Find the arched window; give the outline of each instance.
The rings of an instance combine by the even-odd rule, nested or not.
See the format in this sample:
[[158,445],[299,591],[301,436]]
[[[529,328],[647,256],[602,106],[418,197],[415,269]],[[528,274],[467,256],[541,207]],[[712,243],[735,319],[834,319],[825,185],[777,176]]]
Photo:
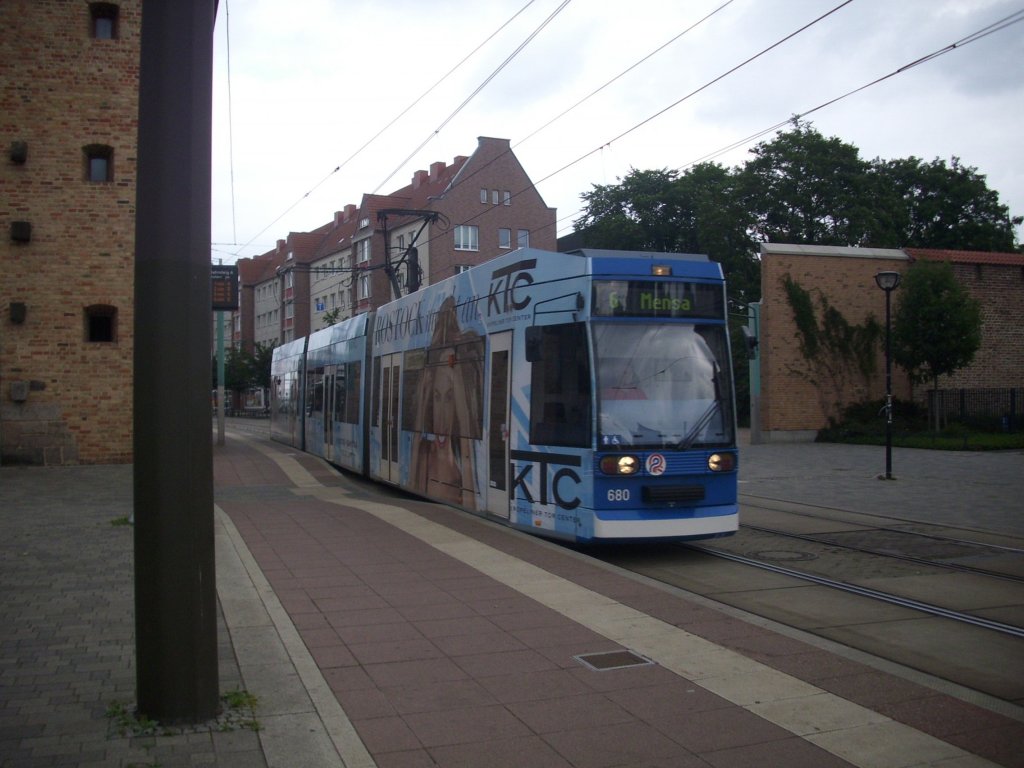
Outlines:
[[110,305],[97,304],[86,307],[84,311],[85,338],[86,342],[95,343],[112,343],[117,341],[117,308]]

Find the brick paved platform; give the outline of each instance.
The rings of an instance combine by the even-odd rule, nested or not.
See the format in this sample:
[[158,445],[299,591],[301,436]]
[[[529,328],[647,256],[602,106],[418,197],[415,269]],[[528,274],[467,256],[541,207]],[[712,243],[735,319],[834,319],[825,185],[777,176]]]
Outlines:
[[1017,709],[983,707],[802,635],[605,566],[577,553],[441,506],[379,492],[307,456],[233,428],[225,447],[215,447],[217,553],[222,691],[240,688],[256,695],[259,731],[219,724],[171,735],[121,736],[112,726],[111,705],[131,706],[134,684],[131,589],[131,530],[114,522],[131,511],[131,467],[0,468],[0,602],[5,620],[0,632],[0,766],[347,766],[416,767],[785,766],[789,768],[1024,765],[1024,718]]

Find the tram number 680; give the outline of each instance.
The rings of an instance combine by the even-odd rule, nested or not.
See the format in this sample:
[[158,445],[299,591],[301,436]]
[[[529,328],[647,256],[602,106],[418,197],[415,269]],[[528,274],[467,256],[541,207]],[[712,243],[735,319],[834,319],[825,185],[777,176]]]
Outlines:
[[630,489],[609,489],[607,493],[607,498],[609,502],[625,502],[630,500]]

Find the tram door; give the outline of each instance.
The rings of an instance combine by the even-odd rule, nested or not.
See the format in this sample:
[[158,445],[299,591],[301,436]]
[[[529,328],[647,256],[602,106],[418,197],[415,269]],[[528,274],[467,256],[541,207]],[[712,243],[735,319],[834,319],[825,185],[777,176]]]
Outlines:
[[510,513],[509,483],[510,467],[509,452],[510,414],[510,375],[511,331],[490,335],[489,396],[488,473],[487,510],[492,513],[508,520]]
[[400,380],[401,368],[401,354],[391,354],[381,356],[380,398],[381,456],[380,471],[382,479],[396,484],[400,482],[399,467]]

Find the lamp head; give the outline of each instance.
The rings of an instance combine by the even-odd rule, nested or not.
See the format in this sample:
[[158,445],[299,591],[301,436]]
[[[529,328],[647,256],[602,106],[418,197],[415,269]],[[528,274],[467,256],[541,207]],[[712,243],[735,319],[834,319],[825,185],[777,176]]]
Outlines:
[[894,290],[900,284],[901,276],[899,272],[891,271],[881,271],[875,274],[875,280],[878,287],[887,292]]

